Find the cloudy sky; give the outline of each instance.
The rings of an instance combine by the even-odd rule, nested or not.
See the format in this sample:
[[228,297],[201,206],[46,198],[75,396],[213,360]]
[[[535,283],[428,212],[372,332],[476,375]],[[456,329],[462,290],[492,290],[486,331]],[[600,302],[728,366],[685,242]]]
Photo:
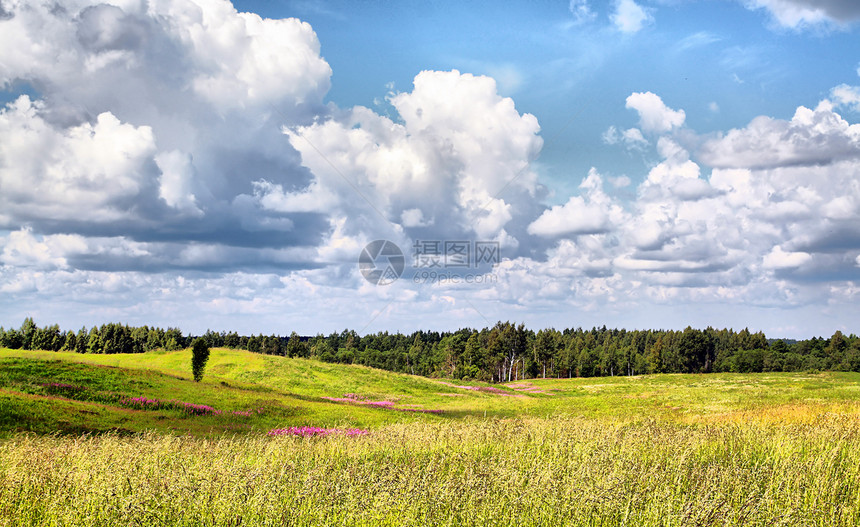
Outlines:
[[[26,315],[70,329],[107,321],[272,334],[484,327],[501,320],[524,322],[532,328],[604,325],[629,328],[748,327],[777,338],[857,332],[860,298],[860,4],[852,0],[588,0],[524,2],[359,2],[263,0],[0,0],[0,325],[18,326]],[[404,275],[389,286],[372,285],[361,275],[357,261],[364,245],[379,239],[394,241],[406,255]],[[498,247],[499,264],[431,269],[425,248],[432,242],[462,242],[474,252],[479,242]],[[426,280],[428,271],[446,271],[454,280]]]

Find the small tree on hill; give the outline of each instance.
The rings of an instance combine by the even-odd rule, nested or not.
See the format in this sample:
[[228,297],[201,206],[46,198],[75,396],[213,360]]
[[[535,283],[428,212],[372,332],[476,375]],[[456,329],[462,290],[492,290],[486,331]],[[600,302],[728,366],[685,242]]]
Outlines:
[[204,370],[209,357],[209,346],[205,339],[201,338],[194,339],[192,346],[192,371],[195,382],[199,382],[203,378]]

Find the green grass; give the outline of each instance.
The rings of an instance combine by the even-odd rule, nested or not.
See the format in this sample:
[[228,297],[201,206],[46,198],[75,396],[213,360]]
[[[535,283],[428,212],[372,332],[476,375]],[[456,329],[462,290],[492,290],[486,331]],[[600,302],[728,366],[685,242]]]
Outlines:
[[[213,349],[202,383],[192,382],[189,350],[131,355],[97,355],[0,349],[0,407],[45,404],[51,411],[37,420],[11,428],[8,419],[0,423],[0,432],[30,430],[42,433],[58,430],[81,431],[91,422],[93,432],[122,428],[133,431],[152,429],[196,434],[268,430],[275,427],[309,425],[351,427],[374,427],[407,421],[431,422],[473,417],[548,417],[560,415],[613,420],[656,419],[688,423],[753,418],[779,420],[781,409],[791,407],[794,420],[833,410],[855,413],[860,411],[860,373],[819,373],[668,375],[574,379],[538,379],[501,385],[502,390],[517,397],[451,387],[437,380],[355,366],[262,355],[230,349]],[[100,412],[101,420],[84,413],[75,405],[49,396],[39,383],[60,382],[87,387],[87,391],[168,399],[208,405],[226,412],[264,409],[242,423],[210,416],[181,419],[168,412],[154,423],[142,418],[153,412],[134,412],[100,401],[92,401],[91,410]],[[442,411],[442,415],[400,412],[327,401],[324,397],[341,397],[349,392],[373,399],[395,401],[398,407]],[[484,383],[473,383],[448,380],[449,384],[489,387]],[[519,385],[532,385],[538,393],[514,389]]]
[[[194,383],[190,374],[190,351],[165,354],[117,356],[2,350],[0,354],[0,432],[32,431],[42,433],[58,431],[74,433],[118,430],[132,432],[154,429],[163,432],[202,435],[222,433],[264,432],[277,427],[307,425],[365,427],[401,421],[439,419],[438,415],[402,412],[332,402],[321,398],[323,394],[333,397],[358,392],[380,400],[391,393],[403,405],[409,405],[415,394],[433,394],[432,390],[448,389],[431,381],[403,375],[393,375],[365,368],[338,366],[332,370],[319,363],[320,376],[331,377],[339,374],[348,379],[333,389],[325,389],[318,379],[301,371],[311,361],[295,361],[274,357],[262,357],[245,352],[229,350],[214,350],[203,382]],[[132,411],[117,403],[118,399],[138,396],[207,405],[231,415],[187,416],[175,411]],[[58,395],[44,385],[52,383],[71,385],[82,389]],[[288,383],[283,380],[291,374],[302,377],[302,383]],[[265,364],[276,374],[265,377]],[[236,365],[243,361],[250,363],[247,370]],[[251,412],[250,416],[235,415],[231,412]],[[361,389],[364,378],[368,389]],[[288,372],[278,372],[280,365]],[[296,368],[293,362],[305,363]]]
[[[358,367],[214,349],[201,384],[191,381],[190,351],[100,356],[0,349],[0,525],[763,525],[860,525],[860,375],[851,373],[666,375],[608,378],[527,380],[500,386],[507,395],[446,385],[441,381]],[[123,398],[139,396],[207,405],[222,411],[217,415],[191,415],[176,408],[137,410],[121,404]],[[369,429],[365,436],[268,437],[270,429],[301,425]],[[442,410],[441,414],[416,413],[328,401],[348,393],[395,402],[396,407]],[[489,387],[485,384],[444,380],[452,385]]]

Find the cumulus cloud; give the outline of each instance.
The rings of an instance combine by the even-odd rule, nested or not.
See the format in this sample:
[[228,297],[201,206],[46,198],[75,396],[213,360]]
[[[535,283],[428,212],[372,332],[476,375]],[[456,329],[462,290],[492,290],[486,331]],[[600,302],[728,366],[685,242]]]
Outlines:
[[835,111],[830,101],[822,101],[813,109],[799,106],[790,122],[763,116],[757,117],[744,129],[734,129],[716,139],[708,141],[700,152],[701,159],[712,166],[720,168],[741,167],[751,167],[760,168],[799,165],[815,165],[828,164],[841,159],[856,158],[860,153],[860,124],[851,124]]
[[635,33],[639,31],[646,25],[653,22],[653,17],[649,11],[638,4],[633,0],[617,0],[615,6],[615,11],[610,15],[610,19],[618,30],[624,33]]
[[[747,289],[759,272],[771,271],[785,272],[794,268],[825,269],[830,276],[846,276],[860,244],[855,227],[848,227],[847,222],[857,223],[859,212],[857,198],[860,187],[856,182],[860,154],[845,146],[854,132],[825,100],[815,111],[800,107],[791,123],[778,123],[781,133],[774,132],[773,120],[760,120],[771,126],[754,126],[705,144],[698,154],[699,159],[712,168],[710,178],[702,179],[699,168],[682,148],[667,138],[661,138],[658,148],[667,159],[652,170],[641,187],[637,208],[645,228],[637,230],[632,238],[643,251],[634,261],[649,260],[654,269],[669,269],[672,261],[693,268],[695,261],[706,262],[713,270],[698,273],[699,278],[710,276],[725,287],[737,280],[739,290]],[[801,272],[790,278],[799,283],[806,279]],[[819,150],[804,146],[815,142]],[[769,279],[761,277],[762,283],[770,283]],[[721,144],[730,135],[733,140]],[[629,265],[630,260],[618,260]]]
[[617,203],[613,203],[603,190],[602,178],[593,167],[580,187],[586,192],[585,196],[573,196],[563,206],[555,206],[545,212],[528,226],[528,232],[533,235],[544,237],[567,237],[585,234],[597,234],[607,232],[614,227],[620,226],[625,220],[622,209]]
[[660,195],[672,195],[675,199],[686,200],[696,200],[712,196],[719,192],[699,177],[701,172],[699,165],[689,159],[689,153],[673,140],[662,136],[658,141],[658,151],[664,160],[652,168],[640,188],[640,195],[647,198],[656,193]]
[[[311,26],[295,19],[271,20],[236,11],[227,1],[165,1],[152,4],[69,1],[58,7],[5,2],[9,12],[0,23],[0,84],[29,83],[39,95],[23,96],[0,111],[0,227],[10,232],[0,235],[0,288],[23,305],[53,295],[55,306],[94,303],[100,320],[114,309],[128,321],[134,309],[161,309],[180,317],[183,294],[211,316],[307,309],[307,302],[291,305],[278,299],[277,282],[291,295],[323,295],[319,308],[334,314],[346,294],[381,294],[363,282],[355,267],[356,256],[367,240],[385,236],[408,248],[412,238],[496,240],[511,257],[548,246],[526,233],[527,224],[541,213],[544,191],[530,167],[542,146],[537,119],[517,111],[511,99],[500,96],[493,78],[453,72],[422,72],[409,92],[389,94],[398,121],[361,107],[342,109],[322,103],[330,84],[330,71]],[[429,314],[437,311],[433,294],[421,300]],[[56,293],[63,282],[74,297]]]
[[[253,200],[256,180],[284,189],[306,186],[310,178],[299,164],[299,156],[284,139],[279,127],[303,123],[326,112],[322,100],[329,87],[331,70],[320,54],[319,42],[310,26],[296,19],[272,20],[237,11],[225,0],[191,2],[170,0],[158,3],[67,1],[56,5],[7,2],[0,26],[0,86],[23,81],[35,87],[39,97],[21,96],[0,111],[0,227],[15,230],[27,225],[35,233],[67,233],[88,236],[124,236],[137,241],[170,241],[277,248],[285,244],[315,245],[329,228],[323,212],[282,206],[265,208]],[[147,267],[146,257],[116,260],[131,269]],[[155,255],[166,262],[181,262],[169,255]]]
[[[512,222],[515,215],[526,215],[536,209],[537,178],[530,168],[542,145],[537,120],[530,114],[519,114],[510,98],[501,97],[492,78],[454,72],[425,71],[415,77],[413,90],[391,96],[391,103],[404,123],[399,124],[366,108],[357,107],[325,122],[285,130],[290,142],[302,155],[302,162],[314,176],[314,183],[337,197],[336,209],[349,217],[358,217],[371,206],[387,221],[409,229],[427,226],[431,218],[445,218],[444,222],[434,221],[434,233],[456,238],[466,235],[488,240],[504,241],[511,247],[518,246],[523,234],[520,222]],[[355,222],[346,229],[356,233],[371,226]]]
[[[532,165],[542,149],[539,122],[500,94],[494,78],[455,71],[421,71],[409,91],[389,93],[393,117],[363,107],[343,108],[323,103],[332,75],[312,28],[299,20],[270,20],[239,12],[224,0],[102,3],[70,0],[57,7],[6,1],[0,17],[0,84],[29,83],[34,92],[0,108],[0,289],[7,299],[0,313],[19,313],[18,305],[38,305],[48,321],[61,312],[75,312],[84,323],[116,317],[131,323],[187,324],[189,301],[217,328],[248,327],[253,316],[276,328],[282,313],[294,315],[296,327],[320,327],[316,313],[326,312],[333,331],[355,317],[355,294],[394,307],[380,311],[380,324],[434,315],[457,325],[464,320],[507,319],[516,308],[522,313],[607,309],[630,313],[665,304],[773,305],[856,300],[860,255],[860,126],[850,120],[860,101],[856,86],[838,85],[814,108],[799,107],[790,120],[761,116],[742,128],[700,137],[685,127],[686,111],[668,107],[655,92],[631,93],[625,106],[638,112],[638,125],[608,128],[604,143],[632,150],[656,149],[656,157],[639,173],[605,178],[593,167],[575,193],[556,206],[542,205],[547,193]],[[434,284],[417,288],[399,282],[388,289],[369,286],[356,271],[355,257],[370,239],[390,238],[407,251],[414,240],[496,240],[505,256],[492,271],[499,280],[488,285]],[[620,0],[611,19],[622,32],[635,32],[653,20],[649,12],[631,0]],[[820,4],[830,19],[847,22],[855,16],[835,2]],[[588,2],[574,1],[570,12],[584,20],[594,15]],[[786,14],[788,3],[812,10],[811,3],[758,2]]]
[[661,98],[657,95],[651,92],[635,92],[626,98],[626,107],[637,111],[640,117],[640,126],[644,131],[652,133],[664,133],[683,125],[686,116],[684,110],[673,110],[664,104]]
[[[748,126],[702,142],[685,135],[687,144],[701,145],[691,152],[672,133],[682,123],[681,112],[651,105],[661,110],[651,115],[677,115],[673,120],[654,117],[649,129],[658,135],[656,145],[661,161],[652,166],[636,190],[636,199],[629,202],[596,193],[591,185],[566,203],[545,211],[529,228],[533,235],[558,240],[557,248],[546,253],[554,271],[532,264],[527,273],[535,288],[543,276],[563,277],[565,294],[617,299],[621,290],[630,302],[749,302],[759,305],[787,305],[824,300],[818,282],[857,279],[857,258],[860,253],[860,177],[860,154],[854,147],[856,125],[848,123],[827,100],[812,110],[800,106],[791,122],[761,117]],[[590,254],[573,259],[572,245],[588,239]],[[593,273],[593,278],[555,258],[563,250],[568,259]],[[613,209],[620,221],[604,221]],[[620,133],[607,134],[623,145]],[[645,100],[660,101],[656,95]]]
[[0,112],[0,186],[3,190],[0,201],[8,216],[6,228],[15,227],[11,222],[26,220],[65,220],[86,217],[94,223],[118,221],[135,215],[131,204],[138,196],[147,192],[156,172],[148,164],[156,150],[152,129],[147,126],[136,127],[122,122],[108,111],[98,115],[93,122],[60,129],[51,125],[43,116],[46,105],[23,95]]

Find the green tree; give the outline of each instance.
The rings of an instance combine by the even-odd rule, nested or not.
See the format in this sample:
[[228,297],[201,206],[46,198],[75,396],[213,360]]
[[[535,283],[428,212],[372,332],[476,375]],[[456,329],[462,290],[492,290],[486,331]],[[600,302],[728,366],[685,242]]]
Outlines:
[[664,353],[664,345],[662,335],[660,335],[652,346],[650,351],[649,360],[649,373],[663,373],[664,369],[663,355]]
[[23,338],[21,332],[13,328],[11,328],[5,332],[4,342],[2,343],[2,347],[6,347],[12,349],[18,349],[22,348],[23,344]]
[[828,368],[834,368],[839,369],[839,366],[842,364],[845,354],[849,347],[849,345],[841,331],[837,330],[831,338],[825,350],[828,361]]
[[540,369],[536,373],[546,379],[547,366],[556,354],[557,343],[559,339],[558,332],[554,329],[544,329],[539,331],[533,344],[534,357],[533,355],[534,364]]
[[76,347],[76,333],[73,331],[67,331],[62,334],[63,342],[62,351],[75,351]]
[[315,341],[310,350],[311,357],[324,362],[336,362],[336,356],[332,347],[325,338],[320,336],[321,337],[315,339]]
[[846,351],[842,369],[850,371],[860,372],[860,339],[855,339],[850,348]]
[[78,332],[76,338],[75,347],[74,351],[78,353],[85,353],[88,351],[88,347],[89,339],[87,330],[84,325]]
[[146,351],[146,343],[148,336],[149,328],[145,326],[141,327],[136,327],[131,330],[131,347],[133,353],[142,353]]
[[147,351],[156,349],[164,347],[165,344],[164,339],[164,332],[159,328],[151,328],[148,332],[146,340],[145,348]]
[[[413,341],[406,354],[407,366],[410,374],[414,375],[416,374],[415,369],[417,364],[419,364],[421,359],[424,354],[424,344],[421,339],[420,334],[416,332]],[[419,374],[423,373],[419,368]]]
[[33,341],[36,335],[38,329],[32,318],[33,317],[26,317],[21,327],[20,332],[22,339],[22,348],[28,350],[34,349],[33,346],[34,342]]
[[235,349],[235,348],[239,347],[240,343],[240,338],[238,334],[234,331],[235,332],[228,333],[225,337],[225,341],[224,343],[226,347]]
[[307,357],[309,353],[308,345],[304,342],[303,342],[297,332],[293,331],[290,335],[285,350],[285,354],[289,357]]
[[178,328],[169,328],[164,333],[163,342],[164,340],[164,348],[168,351],[172,351],[184,348],[186,344],[181,332]]
[[462,364],[463,378],[481,378],[485,367],[486,359],[486,347],[482,345],[481,340],[480,333],[476,331],[469,336],[466,342],[461,360]]
[[210,354],[209,346],[206,340],[202,338],[196,338],[192,345],[192,373],[195,381],[198,382],[203,379],[204,370]]
[[101,339],[99,331],[97,327],[93,326],[90,331],[87,342],[87,353],[102,353],[103,349],[102,339]]

